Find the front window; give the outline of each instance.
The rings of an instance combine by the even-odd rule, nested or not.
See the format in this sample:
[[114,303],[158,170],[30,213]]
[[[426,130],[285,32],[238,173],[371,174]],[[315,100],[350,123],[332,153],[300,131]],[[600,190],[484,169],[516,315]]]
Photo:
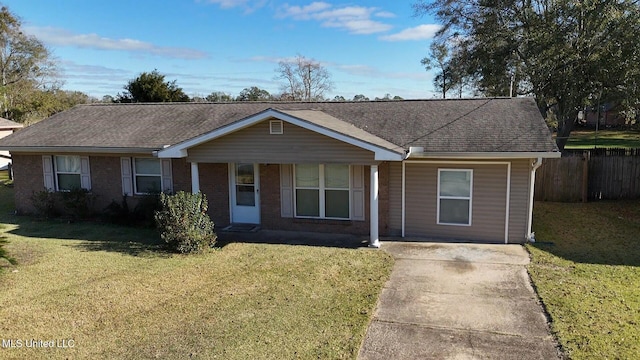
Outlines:
[[80,156],[55,156],[55,162],[56,184],[58,191],[70,191],[74,189],[81,189],[81,163]]
[[438,174],[438,224],[471,226],[472,204],[473,171],[464,169],[439,169]]
[[295,166],[295,204],[297,217],[327,218],[342,219],[349,219],[350,215],[350,188],[349,165],[333,164],[301,164]]
[[161,164],[159,159],[151,158],[134,158],[134,176],[135,194],[152,194],[161,192],[162,187]]

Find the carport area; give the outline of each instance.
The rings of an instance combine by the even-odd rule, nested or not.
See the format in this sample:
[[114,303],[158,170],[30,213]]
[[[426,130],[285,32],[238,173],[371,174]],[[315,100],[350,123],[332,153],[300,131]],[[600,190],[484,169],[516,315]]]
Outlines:
[[529,261],[529,255],[521,245],[462,244],[394,242],[385,242],[381,248],[393,255],[396,261],[391,277],[382,292],[380,299],[359,354],[360,359],[549,359],[559,358],[557,345],[549,331],[545,315],[530,282],[525,266]]

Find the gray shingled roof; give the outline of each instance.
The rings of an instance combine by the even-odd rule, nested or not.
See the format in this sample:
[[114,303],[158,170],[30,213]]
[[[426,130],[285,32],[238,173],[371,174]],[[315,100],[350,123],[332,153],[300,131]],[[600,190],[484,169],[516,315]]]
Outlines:
[[0,117],[0,129],[13,129],[22,128],[23,126],[22,124],[3,118]]
[[[318,118],[322,121],[334,117],[404,149],[410,146],[423,146],[426,152],[547,152],[558,151],[533,98],[482,98],[476,99],[384,101],[374,102],[316,102],[312,103],[290,102],[175,103],[137,104],[102,104],[80,105],[51,117],[0,140],[0,148],[35,147],[81,147],[158,149],[184,141],[271,108],[285,113],[308,110],[322,111],[329,116]],[[336,129],[347,129],[350,127],[336,125]],[[349,135],[355,138],[359,135],[354,133]]]

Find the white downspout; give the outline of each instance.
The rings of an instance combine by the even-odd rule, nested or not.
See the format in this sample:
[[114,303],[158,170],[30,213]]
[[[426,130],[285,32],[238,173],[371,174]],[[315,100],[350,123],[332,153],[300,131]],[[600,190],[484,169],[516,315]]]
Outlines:
[[535,234],[532,230],[532,222],[534,199],[535,177],[536,171],[542,164],[542,158],[538,157],[536,161],[532,166],[530,184],[530,190],[529,209],[528,213],[527,236],[527,241],[531,242],[535,242]]

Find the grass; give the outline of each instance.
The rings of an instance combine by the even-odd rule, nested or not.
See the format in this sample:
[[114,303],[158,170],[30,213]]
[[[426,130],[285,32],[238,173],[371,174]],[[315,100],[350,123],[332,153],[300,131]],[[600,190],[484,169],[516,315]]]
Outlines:
[[640,148],[640,130],[598,130],[596,139],[596,132],[593,130],[579,130],[577,129],[571,132],[571,133],[566,146],[567,149],[593,149],[594,147],[603,148]]
[[6,271],[0,274],[0,339],[73,340],[74,348],[23,348],[0,349],[0,358],[48,359],[53,358],[218,358],[230,359],[355,358],[363,338],[381,289],[391,271],[393,259],[384,252],[359,249],[282,245],[232,243],[207,254],[188,256],[164,252],[154,231],[92,223],[45,222],[6,214],[11,207],[11,189],[0,187],[0,221],[9,244],[4,247],[18,261],[18,265],[2,264]]
[[536,202],[534,214],[534,228],[539,243],[527,246],[533,257],[529,270],[536,288],[552,319],[552,328],[571,359],[636,359],[640,353],[640,201],[601,202],[580,204],[548,203]]

